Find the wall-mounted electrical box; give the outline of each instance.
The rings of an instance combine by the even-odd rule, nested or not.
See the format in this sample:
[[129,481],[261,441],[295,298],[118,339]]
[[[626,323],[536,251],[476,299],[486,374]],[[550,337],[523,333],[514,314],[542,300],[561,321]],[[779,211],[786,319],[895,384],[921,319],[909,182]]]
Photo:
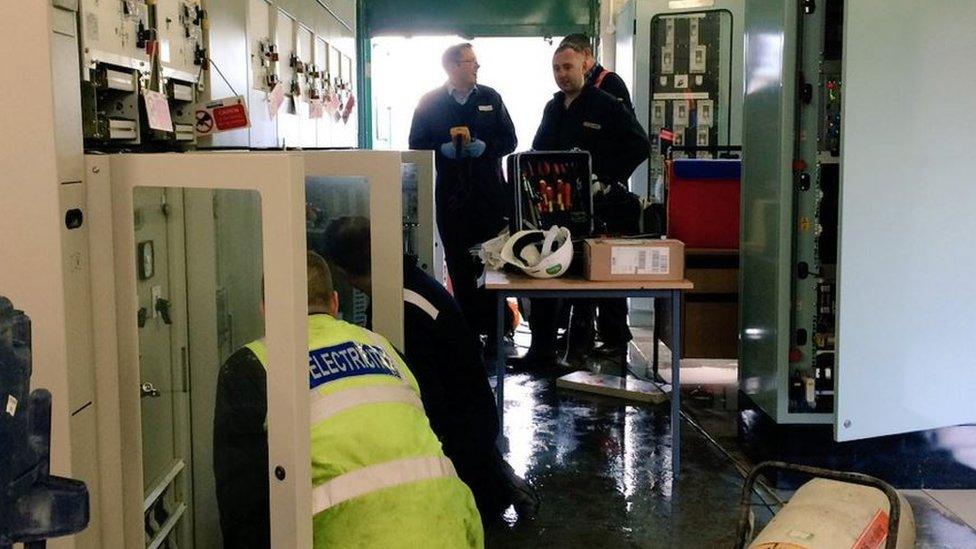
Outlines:
[[[661,199],[663,175],[659,137],[662,128],[674,133],[673,145],[677,147],[697,146],[705,150],[691,156],[706,158],[714,156],[707,148],[737,146],[741,144],[742,65],[744,10],[744,0],[719,0],[704,2],[676,2],[665,0],[632,0],[623,7],[616,19],[616,69],[631,91],[636,115],[651,139],[651,159],[636,170],[631,179],[632,191]],[[690,156],[682,151],[676,157]]]

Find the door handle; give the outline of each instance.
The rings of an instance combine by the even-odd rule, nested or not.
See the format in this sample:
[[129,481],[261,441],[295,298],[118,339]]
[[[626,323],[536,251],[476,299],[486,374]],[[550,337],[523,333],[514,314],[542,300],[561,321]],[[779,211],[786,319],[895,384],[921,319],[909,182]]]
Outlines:
[[169,300],[159,297],[156,300],[154,307],[157,313],[159,313],[163,321],[167,326],[172,324],[171,316],[170,315],[171,305]]
[[151,382],[143,382],[140,386],[140,397],[142,398],[147,397],[158,398],[161,394],[159,390],[155,388]]

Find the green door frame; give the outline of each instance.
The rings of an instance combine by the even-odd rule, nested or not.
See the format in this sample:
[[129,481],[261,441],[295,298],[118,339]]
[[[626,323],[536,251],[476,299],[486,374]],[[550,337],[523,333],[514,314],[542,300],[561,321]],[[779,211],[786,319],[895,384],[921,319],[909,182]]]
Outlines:
[[[357,77],[358,81],[357,92],[359,127],[359,144],[361,148],[369,149],[373,147],[372,128],[371,41],[374,37],[366,16],[365,0],[357,0],[356,10],[357,46]],[[573,32],[585,31],[592,36],[599,36],[600,22],[599,0],[589,0],[589,22],[584,29],[564,29]],[[489,27],[468,27],[462,28],[458,27],[457,34],[471,38],[494,36],[508,36],[497,32],[497,27],[488,32]],[[516,27],[519,31],[511,33],[511,36],[524,36],[547,30],[535,25],[530,27],[522,26]]]

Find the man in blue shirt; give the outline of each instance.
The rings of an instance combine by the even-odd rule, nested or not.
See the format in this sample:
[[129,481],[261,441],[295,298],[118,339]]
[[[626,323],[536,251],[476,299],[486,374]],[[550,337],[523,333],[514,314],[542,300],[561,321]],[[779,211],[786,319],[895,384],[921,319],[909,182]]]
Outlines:
[[514,151],[517,142],[514,126],[500,95],[494,89],[477,83],[479,65],[471,44],[459,44],[449,48],[443,53],[442,64],[448,76],[448,82],[423,96],[414,113],[409,139],[410,149],[435,150],[437,178],[436,185],[436,218],[454,294],[467,320],[478,333],[487,334],[491,332],[494,307],[493,298],[478,285],[484,266],[468,252],[471,248],[497,235],[506,225],[508,194],[505,189],[501,166],[501,158]]

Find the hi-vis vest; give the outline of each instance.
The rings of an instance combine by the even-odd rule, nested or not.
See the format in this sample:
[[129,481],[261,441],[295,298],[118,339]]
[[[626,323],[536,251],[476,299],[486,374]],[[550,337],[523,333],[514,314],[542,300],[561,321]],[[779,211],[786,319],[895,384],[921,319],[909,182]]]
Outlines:
[[[470,490],[459,478],[430,427],[421,402],[418,383],[389,342],[377,334],[326,315],[309,316],[309,378],[311,394],[311,444],[314,547],[446,547],[483,547],[483,527]],[[267,353],[262,341],[246,345],[267,368]]]

